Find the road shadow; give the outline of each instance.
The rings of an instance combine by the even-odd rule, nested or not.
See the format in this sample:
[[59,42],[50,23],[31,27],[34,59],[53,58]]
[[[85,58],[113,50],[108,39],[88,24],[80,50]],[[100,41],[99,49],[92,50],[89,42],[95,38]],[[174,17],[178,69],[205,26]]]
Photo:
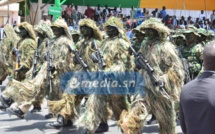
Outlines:
[[9,128],[5,128],[5,132],[11,132],[15,131],[18,132],[30,130],[35,129],[39,129],[39,130],[44,132],[44,129],[46,129],[45,125],[48,123],[49,123],[51,122],[46,122],[42,121],[44,122],[36,122],[29,125],[25,124],[22,125],[24,126],[12,126]]
[[142,128],[141,133],[157,133],[159,130],[158,126],[155,124],[156,125],[152,125],[148,126],[150,125],[145,125],[143,129]]

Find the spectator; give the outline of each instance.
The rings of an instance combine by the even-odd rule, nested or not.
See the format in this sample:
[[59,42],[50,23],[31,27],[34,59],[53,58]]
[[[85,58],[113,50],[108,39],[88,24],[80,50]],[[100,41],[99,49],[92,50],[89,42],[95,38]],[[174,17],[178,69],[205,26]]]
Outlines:
[[189,16],[187,21],[187,25],[189,25],[193,24],[192,19],[191,21],[192,18],[193,17]]
[[148,10],[146,10],[145,15],[145,20],[150,18],[152,15],[150,15]]
[[211,22],[215,21],[215,10],[213,10],[213,12],[210,17],[211,21]]
[[161,16],[162,15],[163,20],[167,19],[166,18],[167,13],[166,12],[166,8],[167,7],[163,6],[161,11],[160,12]]
[[70,6],[71,5],[67,5],[66,9],[64,10],[66,10],[66,14],[70,17],[71,17],[72,9]]
[[199,18],[196,18],[195,24],[196,26],[199,22]]
[[17,22],[15,20],[13,23],[13,27],[17,26]]
[[201,12],[199,16],[199,19],[202,20],[203,20],[203,17],[205,17],[204,11],[202,9]]
[[146,8],[143,8],[143,13],[142,11],[143,16],[145,16],[146,10]]
[[43,13],[43,18],[40,22],[40,23],[44,23],[50,26],[51,26],[51,24],[50,20],[47,19],[48,15],[47,13]]
[[105,10],[104,8],[103,12],[105,16],[105,18],[110,14],[110,10],[106,4],[105,6]]
[[136,17],[136,12],[134,8],[134,6],[132,6],[130,12],[131,19],[135,19]]
[[158,9],[156,7],[156,9],[152,11],[153,18],[154,17],[158,17]]
[[116,18],[118,16],[118,12],[120,11],[117,11],[117,7],[114,7],[113,12],[113,14]]
[[173,23],[173,28],[176,29],[178,25],[178,19],[177,21],[175,14],[173,17],[172,25]]
[[87,9],[85,10],[85,14],[87,17],[88,18],[93,19],[95,11],[95,10],[90,7],[90,5],[87,5]]
[[181,22],[185,27],[187,25],[187,21],[186,23],[184,16],[182,16],[180,22],[181,20]]
[[215,130],[215,115],[214,117],[215,111],[215,96],[214,98],[215,92],[214,88],[215,86],[215,62],[213,62],[215,58],[215,41],[213,41],[206,45],[203,52],[204,70],[203,74],[197,78],[185,85],[182,90],[180,98],[180,122],[182,130],[184,134],[214,134]]
[[185,26],[182,20],[181,21],[180,19],[178,28],[181,29],[185,29]]
[[102,10],[100,6],[100,4],[98,4],[96,9],[95,10],[95,21],[98,22],[101,18],[100,19],[102,11]]

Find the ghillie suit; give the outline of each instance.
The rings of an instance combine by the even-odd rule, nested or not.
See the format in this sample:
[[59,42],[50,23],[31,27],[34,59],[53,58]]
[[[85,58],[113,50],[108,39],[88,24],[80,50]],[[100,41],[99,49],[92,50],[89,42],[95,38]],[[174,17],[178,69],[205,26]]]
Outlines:
[[[107,121],[109,117],[109,112],[108,108],[111,108],[112,111],[116,120],[119,120],[120,115],[123,110],[127,109],[128,104],[127,100],[126,95],[111,94],[110,95],[106,94],[91,94],[86,104],[86,109],[83,115],[78,119],[76,123],[78,127],[82,126],[86,127],[87,131],[87,133],[93,133],[100,128],[100,126],[107,126],[105,129],[104,131],[107,131],[108,127],[107,125]],[[120,20],[114,17],[112,17],[105,23],[104,27],[106,30],[110,26],[114,28],[118,33],[116,36],[110,37],[110,33],[108,33],[109,38],[107,38],[102,42],[100,50],[104,58],[104,62],[106,63],[106,66],[104,70],[104,73],[115,72],[120,72],[133,71],[132,57],[129,53],[129,48],[130,44],[128,43],[129,39],[125,36],[125,32],[123,28],[123,24],[120,21]]]
[[134,33],[135,38],[133,38],[132,45],[133,43],[133,47],[136,51],[140,51],[139,50],[141,46],[141,44],[144,39],[145,35],[144,31],[141,31],[140,28],[142,27],[139,26],[135,28],[134,28],[132,32]]
[[[13,49],[12,54],[13,52],[13,56],[11,56],[11,59],[16,59],[18,58],[17,53],[18,50],[19,52],[19,62],[15,61],[18,66],[18,68],[14,68],[17,70],[15,70],[16,74],[15,73],[10,76],[14,79],[16,75],[16,80],[12,79],[9,83],[7,87],[2,94],[0,98],[1,98],[0,100],[3,106],[9,107],[11,105],[13,98],[12,100],[13,95],[18,93],[18,89],[14,90],[10,87],[15,84],[12,82],[15,81],[21,81],[25,79],[26,78],[26,74],[30,69],[32,65],[33,61],[34,53],[36,46],[35,38],[36,39],[33,29],[32,25],[26,22],[22,22],[24,23],[19,24],[17,28],[16,29],[17,34],[21,36],[21,38],[15,48],[17,49]],[[24,34],[21,32],[25,31]],[[16,84],[15,87],[17,86]]]
[[16,34],[12,26],[10,25],[6,25],[4,28],[4,32],[5,36],[1,42],[0,49],[0,63],[1,67],[0,70],[0,80],[1,82],[4,81],[7,75],[11,75],[11,74],[13,71],[13,67],[14,61],[12,53],[13,48],[17,46],[16,45],[20,39]]
[[[52,58],[52,72],[51,77],[52,91],[50,94],[48,93],[49,87],[47,80],[48,61],[44,62],[41,66],[40,71],[39,71],[34,79],[30,80],[24,82],[19,84],[19,95],[18,95],[13,98],[14,96],[9,96],[15,101],[22,104],[17,108],[22,112],[21,118],[22,117],[23,118],[25,113],[28,111],[32,103],[38,99],[37,97],[41,98],[40,97],[40,94],[43,98],[46,94],[49,94],[49,99],[56,100],[60,99],[62,95],[60,85],[60,79],[61,75],[69,71],[71,71],[74,66],[72,60],[72,56],[71,51],[74,47],[66,23],[64,23],[63,19],[59,18],[59,19],[55,21],[53,25],[58,27],[63,28],[65,35],[62,35],[55,39],[54,43],[49,45],[48,51],[51,52]],[[16,91],[17,90],[17,81],[13,80],[13,83],[16,83],[10,86],[12,90]],[[67,64],[70,63],[72,64]]]
[[[138,117],[143,121],[145,120],[147,115],[145,110],[151,110],[152,114],[154,114],[160,126],[160,134],[176,134],[176,125],[175,121],[176,117],[175,110],[175,103],[177,104],[179,101],[179,97],[180,93],[183,83],[184,77],[184,73],[182,64],[178,56],[177,57],[177,52],[175,48],[171,43],[166,40],[166,38],[169,33],[169,29],[165,26],[158,20],[154,18],[152,18],[142,23],[141,29],[148,33],[147,30],[152,29],[156,31],[157,35],[150,38],[147,33],[148,38],[143,42],[141,48],[139,52],[143,54],[145,58],[154,70],[154,74],[159,80],[164,82],[164,87],[167,92],[170,96],[170,98],[160,92],[158,87],[153,84],[146,70],[141,70],[141,72],[144,77],[146,85],[145,86],[147,93],[145,100],[147,105],[143,105],[145,103],[139,103],[139,106],[132,107],[143,111],[145,112],[133,112],[132,114],[133,109],[129,109],[127,114],[125,110],[121,116],[120,125],[123,131],[127,134],[139,134],[142,127],[138,125],[136,129],[128,123],[133,121],[137,121],[133,124],[137,124],[141,121],[135,118]],[[144,115],[145,117],[141,116]]]
[[[48,103],[49,109],[53,114],[58,116],[57,122],[52,123],[49,125],[56,127],[62,127],[67,123],[69,119],[73,120],[78,117],[79,111],[76,109],[79,109],[80,105],[81,102],[84,96],[87,96],[83,94],[72,94],[64,93],[62,99],[58,101],[49,101]],[[98,64],[93,62],[93,60],[91,57],[92,54],[96,52],[96,49],[94,45],[95,45],[99,48],[101,44],[102,38],[101,33],[97,27],[94,21],[93,21],[89,19],[82,19],[79,23],[79,28],[84,27],[91,29],[92,34],[91,34],[90,38],[88,34],[85,38],[85,35],[81,35],[84,37],[77,43],[76,47],[80,56],[87,65],[89,71],[94,72],[98,70]],[[75,66],[74,70],[77,71],[84,71],[84,69],[79,63]],[[59,118],[63,118],[63,123],[62,120],[61,122]],[[81,34],[83,34],[82,31]]]

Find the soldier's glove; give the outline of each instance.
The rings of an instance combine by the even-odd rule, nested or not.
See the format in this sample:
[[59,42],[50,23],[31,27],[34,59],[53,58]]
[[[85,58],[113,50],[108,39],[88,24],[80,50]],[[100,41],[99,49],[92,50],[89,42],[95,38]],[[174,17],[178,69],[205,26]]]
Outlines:
[[15,55],[16,55],[17,49],[18,48],[15,48],[12,50],[12,54]]
[[48,70],[49,71],[51,71],[51,73],[55,73],[53,72],[57,69],[53,66],[50,66]]
[[92,53],[90,57],[94,63],[98,63],[99,61],[95,53]]
[[15,69],[15,72],[19,72],[25,68],[22,66],[21,66],[17,69]]
[[138,61],[135,59],[135,68],[136,70],[140,70],[142,68]]

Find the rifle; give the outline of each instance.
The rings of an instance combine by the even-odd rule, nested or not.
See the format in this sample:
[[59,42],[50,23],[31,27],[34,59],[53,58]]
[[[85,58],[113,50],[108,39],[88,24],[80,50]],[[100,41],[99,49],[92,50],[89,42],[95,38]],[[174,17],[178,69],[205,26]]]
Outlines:
[[37,47],[34,54],[33,66],[32,79],[36,76],[37,72],[37,67],[38,53],[38,49],[40,44],[40,40],[38,37],[37,46]]
[[[19,49],[15,48],[15,51],[14,49],[16,57],[15,70],[17,70],[20,66],[21,52]],[[19,78],[17,76],[19,72],[15,72],[15,79]]]
[[188,83],[190,80],[191,82],[191,76],[190,78],[191,75],[190,74],[188,61],[185,59],[181,53],[181,50],[180,49],[176,49],[178,50],[179,58],[181,59],[184,69],[184,70],[186,74],[185,82]]
[[95,40],[93,40],[93,45],[96,51],[95,55],[97,59],[101,70],[105,70],[104,69],[106,65],[105,61],[104,60],[102,55],[101,54],[101,53],[98,48],[96,42],[95,44]]
[[46,45],[48,48],[47,54],[46,57],[48,63],[47,70],[47,76],[49,88],[49,93],[52,93],[52,80],[51,82],[52,74],[53,67],[52,60],[52,56],[50,47],[50,43],[49,40],[47,40]]
[[88,68],[88,66],[83,60],[80,56],[77,50],[73,50],[71,47],[70,50],[75,56],[74,57],[74,61],[81,65],[86,72],[88,76],[90,76],[90,72]]
[[159,87],[159,89],[160,93],[164,95],[169,99],[170,99],[170,98],[169,94],[165,91],[164,84],[163,82],[159,82],[158,80],[153,73],[154,73],[154,69],[150,66],[146,59],[144,59],[143,55],[141,53],[137,53],[131,45],[130,48],[130,49],[134,55],[136,61],[139,66],[140,64],[141,69],[142,69],[146,70],[148,75],[150,76],[151,82],[155,85]]

